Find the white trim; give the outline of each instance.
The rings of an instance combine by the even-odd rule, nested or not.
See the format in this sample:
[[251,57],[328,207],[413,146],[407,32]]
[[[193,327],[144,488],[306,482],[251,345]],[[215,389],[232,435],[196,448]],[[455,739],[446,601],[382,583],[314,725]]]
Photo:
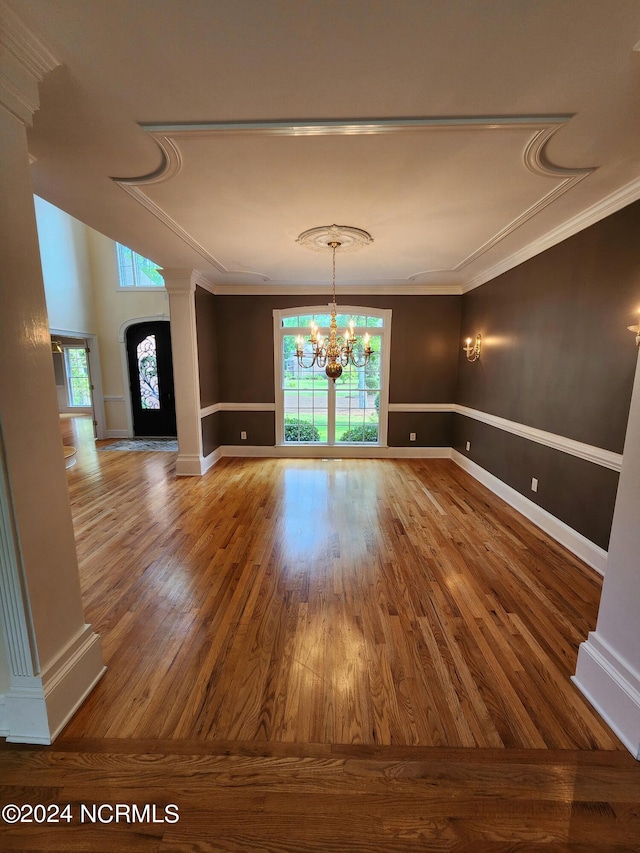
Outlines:
[[234,445],[222,445],[217,448],[218,459],[223,457],[290,458],[385,458],[389,459],[400,458],[451,458],[451,447],[384,447],[377,445],[364,443],[362,444],[345,444],[329,446],[322,444],[298,444],[254,446]]
[[205,457],[204,457],[201,464],[202,471],[203,475],[207,471],[212,467],[222,458],[223,454],[220,447],[219,447],[214,451]]
[[[372,295],[401,296],[438,296],[442,295],[461,296],[464,292],[461,284],[419,284],[400,280],[396,282],[342,283],[336,287],[337,297],[348,295],[365,299]],[[250,284],[244,285],[220,284],[209,282],[203,286],[213,294],[218,296],[229,295],[291,296],[304,297],[327,296],[327,281],[323,283],[304,283],[298,284],[278,283]]]
[[527,246],[474,277],[462,285],[461,289],[464,294],[476,288],[551,247],[578,233],[635,201],[640,199],[640,177],[622,187],[576,215]]
[[388,412],[424,413],[435,412],[451,412],[465,416],[526,439],[577,457],[617,472],[622,470],[622,455],[605,449],[584,443],[562,436],[458,404],[450,403],[389,403]]
[[176,461],[175,472],[177,476],[201,476],[205,470],[204,465],[205,461],[202,455],[179,453]]
[[[339,304],[337,308],[339,314],[347,315],[376,317],[382,319],[384,325],[367,329],[372,336],[380,336],[382,343],[382,356],[380,360],[380,379],[378,421],[378,434],[379,440],[375,446],[386,447],[388,436],[388,407],[390,379],[390,364],[392,309],[377,308],[364,305],[357,306]],[[276,421],[276,446],[285,446],[284,435],[284,393],[283,382],[282,343],[284,335],[289,335],[298,331],[298,327],[282,327],[283,319],[299,315],[324,314],[331,313],[332,303],[318,305],[302,306],[273,310],[274,354],[274,386]],[[335,389],[329,382],[328,393],[328,443],[321,446],[332,447],[335,440]]]
[[602,575],[606,570],[607,552],[563,522],[524,496],[519,492],[453,448],[450,456],[455,463],[558,542]]
[[129,431],[120,429],[114,429],[110,430],[107,430],[106,437],[107,439],[111,439],[130,438]]
[[626,661],[620,658],[615,651],[597,631],[589,633],[587,640],[580,645],[576,673],[571,679],[574,683],[636,759],[640,760],[640,674]]
[[276,407],[274,403],[236,403],[222,402],[209,405],[200,409],[200,417],[203,418],[218,412],[236,411],[253,412],[274,412]]
[[338,446],[289,444],[278,446],[221,445],[204,460],[202,474],[222,458],[381,458],[385,459],[402,458],[449,458],[491,491],[531,521],[538,527],[603,576],[606,566],[607,552],[554,516],[481,467],[450,447],[382,447],[375,445],[342,445]]
[[532,441],[608,468],[619,473],[622,467],[622,454],[616,453],[542,430],[512,421],[461,405],[456,404],[455,412]]
[[[50,334],[56,336],[82,339],[89,350],[88,360],[91,386],[92,411],[95,422],[96,439],[103,439],[107,437],[106,421],[100,360],[98,337],[96,333],[82,332],[57,329],[50,329]],[[66,367],[65,369],[65,385],[66,383]]]
[[[252,277],[280,289],[290,287],[290,282],[273,282],[266,273],[254,270],[234,270],[227,268],[161,207],[146,194],[145,187],[173,179],[181,171],[182,157],[178,142],[186,138],[209,138],[222,134],[270,136],[385,134],[473,130],[492,133],[518,128],[532,133],[523,151],[523,165],[535,175],[554,178],[558,183],[531,206],[501,229],[491,238],[449,270],[421,270],[407,277],[410,282],[428,273],[455,273],[471,263],[543,210],[592,172],[593,168],[565,168],[552,164],[546,153],[547,142],[572,118],[569,114],[553,116],[542,115],[421,117],[392,119],[360,118],[333,120],[260,121],[157,124],[141,124],[142,129],[149,133],[159,147],[162,155],[162,165],[150,173],[134,177],[111,179],[224,276]],[[378,284],[398,292],[395,282],[370,282],[367,286],[368,294]],[[240,291],[248,295],[249,288]],[[258,292],[267,292],[258,286]]]
[[43,672],[35,676],[12,676],[10,691],[4,696],[6,711],[7,742],[50,744],[76,711],[106,671],[102,658],[100,637],[93,632],[90,625],[84,625],[78,634]]
[[456,411],[456,404],[452,403],[388,403],[388,412],[415,413],[436,413],[441,412],[448,413],[452,413]]

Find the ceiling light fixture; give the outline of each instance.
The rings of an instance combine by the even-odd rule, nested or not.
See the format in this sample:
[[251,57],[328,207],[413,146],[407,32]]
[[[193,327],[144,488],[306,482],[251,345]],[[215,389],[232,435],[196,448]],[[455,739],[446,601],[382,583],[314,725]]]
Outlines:
[[640,347],[640,323],[637,325],[632,325],[627,327],[629,331],[634,332],[636,336],[635,340],[636,342],[636,346]]
[[320,334],[318,325],[313,320],[308,342],[312,351],[305,356],[305,342],[300,334],[296,340],[296,354],[299,366],[308,369],[316,365],[320,368],[324,368],[327,376],[335,382],[349,364],[361,369],[369,362],[372,352],[369,334],[365,334],[361,344],[355,333],[353,318],[342,336],[337,334],[336,275],[336,253],[358,249],[372,242],[372,236],[364,230],[347,226],[330,225],[313,228],[304,232],[297,238],[297,242],[306,247],[315,251],[332,250],[332,301],[330,305],[330,322],[328,339]]

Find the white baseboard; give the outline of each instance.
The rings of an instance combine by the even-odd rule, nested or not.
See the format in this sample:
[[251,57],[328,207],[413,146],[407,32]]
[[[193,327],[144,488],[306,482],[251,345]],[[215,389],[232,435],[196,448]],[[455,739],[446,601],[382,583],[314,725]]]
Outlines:
[[618,657],[615,651],[596,631],[589,633],[587,640],[580,645],[577,664],[576,673],[572,680],[599,714],[616,734],[636,759],[640,760],[640,674],[633,670],[629,663]]
[[50,744],[74,714],[106,670],[103,662],[100,637],[93,632],[90,625],[86,625],[77,636],[39,676],[12,677],[10,691],[5,694],[5,729],[7,742]]
[[120,429],[118,430],[106,430],[106,439],[126,438],[125,439],[129,437],[128,431]]
[[459,452],[452,448],[451,457],[454,462],[553,538],[602,575],[606,570],[607,552],[541,507]]
[[217,450],[218,458],[227,457],[288,458],[450,458],[451,447],[384,447],[364,444],[360,445],[321,446],[292,444],[290,445],[266,446],[222,445]]
[[216,464],[222,456],[221,449],[219,446],[215,451],[203,458],[201,465],[202,472],[203,474]]
[[6,699],[5,694],[0,694],[0,737],[7,737],[9,733],[7,718]]
[[177,458],[175,471],[177,476],[200,476],[205,472],[204,463],[204,457],[194,454],[179,454]]
[[188,471],[190,475],[204,473],[223,457],[288,458],[449,458],[536,525],[602,575],[606,568],[607,552],[557,518],[457,451],[449,447],[385,447],[358,445],[334,447],[305,445],[267,446],[223,445],[203,460],[198,460],[198,470]]

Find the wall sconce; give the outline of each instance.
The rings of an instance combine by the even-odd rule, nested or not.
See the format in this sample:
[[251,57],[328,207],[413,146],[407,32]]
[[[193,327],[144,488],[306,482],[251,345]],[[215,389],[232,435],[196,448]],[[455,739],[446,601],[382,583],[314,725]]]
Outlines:
[[631,331],[634,332],[636,336],[635,338],[636,346],[640,347],[640,324],[638,325],[632,325],[626,328]]
[[474,362],[480,358],[481,350],[481,335],[477,333],[474,344],[469,336],[466,340],[466,345],[463,349],[469,362]]

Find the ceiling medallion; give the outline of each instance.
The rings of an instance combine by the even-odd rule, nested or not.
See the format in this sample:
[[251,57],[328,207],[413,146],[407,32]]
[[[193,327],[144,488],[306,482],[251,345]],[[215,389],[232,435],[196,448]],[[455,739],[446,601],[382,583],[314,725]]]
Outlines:
[[332,224],[334,225],[315,227],[302,232],[296,240],[299,244],[313,251],[324,251],[331,249],[333,242],[338,244],[336,250],[340,253],[357,250],[373,242],[372,236],[365,230],[349,226]]
[[335,266],[336,252],[356,250],[372,242],[373,238],[364,230],[348,226],[331,225],[308,229],[297,238],[297,242],[306,247],[315,251],[332,250],[332,298],[328,338],[324,337],[314,320],[311,324],[310,337],[306,343],[300,334],[296,339],[296,356],[300,367],[307,370],[317,366],[324,369],[327,376],[334,381],[341,376],[344,367],[351,365],[361,369],[367,365],[372,354],[369,333],[365,334],[362,343],[355,333],[353,318],[343,336],[337,334],[337,310],[335,290]]

